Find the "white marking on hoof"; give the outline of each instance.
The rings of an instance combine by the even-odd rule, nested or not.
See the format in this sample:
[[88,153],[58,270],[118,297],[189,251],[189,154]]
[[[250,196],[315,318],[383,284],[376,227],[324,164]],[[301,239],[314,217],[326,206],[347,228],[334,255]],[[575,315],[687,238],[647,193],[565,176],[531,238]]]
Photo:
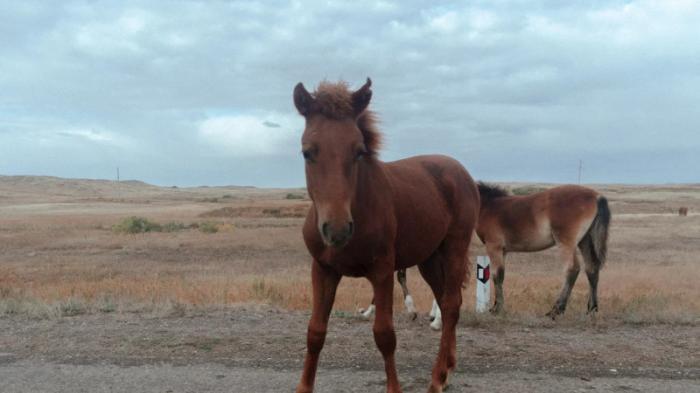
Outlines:
[[360,309],[359,311],[361,315],[364,319],[368,319],[370,318],[374,315],[375,309],[375,305],[371,304],[370,304],[367,309],[364,310]]
[[404,303],[406,308],[406,312],[410,314],[414,314],[417,312],[415,306],[413,299],[411,295],[407,295],[404,300]]
[[435,300],[434,299],[433,306],[433,307],[430,313],[433,318],[434,318],[431,324],[430,323],[430,328],[436,331],[438,331],[442,329],[441,311]]

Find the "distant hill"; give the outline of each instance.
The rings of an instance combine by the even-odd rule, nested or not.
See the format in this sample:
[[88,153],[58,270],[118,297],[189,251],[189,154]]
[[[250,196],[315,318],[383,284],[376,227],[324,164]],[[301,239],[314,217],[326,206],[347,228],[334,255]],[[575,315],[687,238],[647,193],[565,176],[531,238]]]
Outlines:
[[103,200],[120,202],[124,201],[165,200],[197,200],[198,198],[212,200],[218,198],[265,198],[269,196],[271,191],[285,192],[282,190],[258,189],[254,187],[244,186],[221,186],[213,187],[209,186],[191,187],[164,187],[152,185],[138,180],[131,180],[117,181],[97,179],[73,179],[45,176],[6,176],[0,175],[0,202],[24,203],[49,202],[74,202],[78,200]]

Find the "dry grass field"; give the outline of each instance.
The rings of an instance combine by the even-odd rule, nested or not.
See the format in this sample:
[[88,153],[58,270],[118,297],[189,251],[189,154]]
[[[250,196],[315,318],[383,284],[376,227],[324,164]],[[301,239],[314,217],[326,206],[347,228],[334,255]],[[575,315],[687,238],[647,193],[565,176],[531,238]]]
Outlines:
[[[141,183],[62,179],[41,177],[0,177],[0,313],[43,318],[79,314],[140,312],[160,315],[254,303],[269,304],[280,309],[307,310],[310,304],[309,259],[299,231],[309,202],[303,189],[262,189],[235,187],[162,188]],[[599,320],[628,323],[698,324],[700,316],[700,185],[639,186],[599,185],[594,187],[609,198],[613,215],[608,263],[601,274]],[[503,320],[537,325],[554,300],[563,279],[563,266],[552,249],[541,253],[508,255],[505,286],[507,315]],[[352,315],[371,299],[370,287],[364,279],[343,279],[334,309],[337,316]],[[579,277],[564,321],[583,320],[588,286],[584,274]],[[409,269],[409,283],[419,309],[427,314],[432,298],[416,269]],[[160,230],[131,234],[118,231],[115,226],[133,215],[161,225]],[[471,284],[465,291],[466,310],[473,309],[475,287]],[[548,185],[512,184],[513,191],[522,192]],[[485,254],[482,246],[475,238],[470,256]],[[688,217],[679,217],[676,210],[683,205],[691,210]],[[398,287],[396,291],[397,311],[403,307]],[[476,323],[491,317],[466,317]]]
[[[309,259],[299,231],[309,202],[303,190],[226,187],[166,188],[139,183],[28,177],[0,177],[0,378],[3,392],[64,392],[85,391],[134,392],[291,392],[300,374],[310,304]],[[682,392],[697,391],[700,369],[697,353],[700,349],[700,265],[700,186],[600,186],[595,187],[609,197],[613,214],[609,256],[599,287],[601,313],[593,320],[584,315],[588,284],[581,274],[566,315],[554,322],[544,317],[560,288],[563,268],[552,250],[535,254],[511,254],[506,262],[506,316],[474,315],[474,284],[465,289],[466,306],[458,328],[458,368],[450,382],[456,392],[499,391],[503,393],[581,391],[635,391]],[[355,313],[371,299],[370,286],[362,279],[344,279],[340,286],[317,381],[318,392],[383,392],[384,376],[369,324]],[[424,391],[440,335],[426,327],[431,295],[415,269],[409,269],[409,283],[421,315],[414,322],[402,310],[401,290],[396,288],[397,363],[404,393]],[[548,185],[536,184],[511,184],[514,193],[527,192]],[[475,239],[470,258],[485,252]],[[677,216],[680,205],[691,209],[687,217]]]

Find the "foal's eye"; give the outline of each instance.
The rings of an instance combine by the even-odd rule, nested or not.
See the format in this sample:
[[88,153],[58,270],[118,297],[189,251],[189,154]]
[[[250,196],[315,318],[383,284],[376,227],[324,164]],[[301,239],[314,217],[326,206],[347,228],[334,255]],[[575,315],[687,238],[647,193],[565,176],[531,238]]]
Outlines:
[[355,160],[359,160],[362,159],[368,155],[368,153],[367,151],[363,149],[359,149],[358,151],[357,149],[355,156]]
[[312,155],[310,151],[306,150],[302,151],[303,158],[308,162],[311,162],[312,160]]

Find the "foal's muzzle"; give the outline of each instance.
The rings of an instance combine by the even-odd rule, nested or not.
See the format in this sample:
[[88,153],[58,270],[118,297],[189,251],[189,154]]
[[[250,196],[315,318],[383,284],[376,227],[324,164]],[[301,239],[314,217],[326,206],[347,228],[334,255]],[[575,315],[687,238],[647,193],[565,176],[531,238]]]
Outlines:
[[326,244],[335,248],[340,248],[346,245],[351,238],[354,230],[354,225],[352,221],[348,221],[341,225],[334,225],[330,222],[326,222],[321,225],[321,234],[323,239]]

